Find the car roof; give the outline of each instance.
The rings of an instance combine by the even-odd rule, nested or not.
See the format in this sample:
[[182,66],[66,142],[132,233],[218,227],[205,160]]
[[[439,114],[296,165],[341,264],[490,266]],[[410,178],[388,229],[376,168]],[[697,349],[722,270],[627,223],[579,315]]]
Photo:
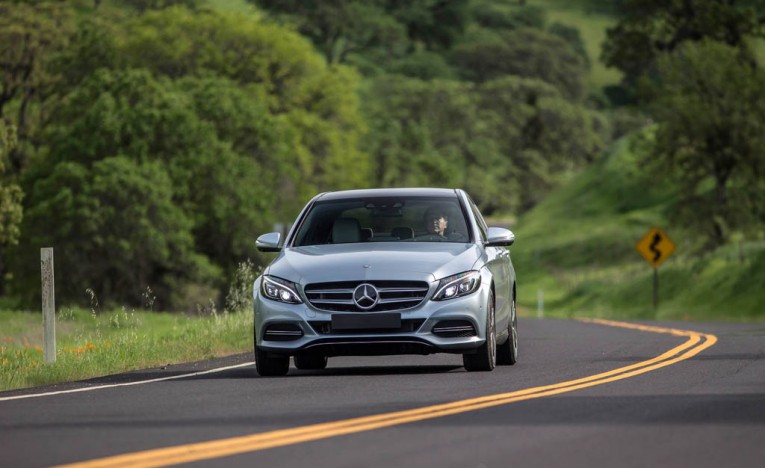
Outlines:
[[376,189],[368,189],[327,192],[318,196],[316,200],[338,200],[347,199],[401,196],[402,197],[456,197],[457,193],[456,189],[435,188],[378,188]]

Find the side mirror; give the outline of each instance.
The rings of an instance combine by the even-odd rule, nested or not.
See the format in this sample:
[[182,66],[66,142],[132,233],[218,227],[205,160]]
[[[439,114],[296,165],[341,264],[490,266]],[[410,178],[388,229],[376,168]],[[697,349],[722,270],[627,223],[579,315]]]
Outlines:
[[279,247],[279,243],[281,235],[279,232],[273,232],[259,236],[256,241],[256,247],[259,251],[266,252],[278,252],[282,249]]
[[513,244],[515,240],[515,236],[513,232],[509,230],[504,228],[494,227],[489,227],[487,235],[488,238],[484,245],[489,246],[498,247],[505,246],[509,246]]

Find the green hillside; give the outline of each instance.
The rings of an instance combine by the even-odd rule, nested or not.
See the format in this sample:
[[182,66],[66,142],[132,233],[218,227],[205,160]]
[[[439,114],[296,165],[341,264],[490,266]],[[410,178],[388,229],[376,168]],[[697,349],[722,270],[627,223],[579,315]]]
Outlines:
[[[518,244],[512,249],[519,285],[519,304],[529,316],[537,313],[537,294],[543,291],[545,316],[592,316],[618,318],[704,320],[765,320],[765,241],[729,245],[715,251],[699,251],[693,237],[675,227],[666,214],[676,197],[669,181],[649,180],[640,169],[628,140],[620,140],[594,164],[570,183],[553,194],[514,224]],[[659,307],[655,311],[652,304],[652,269],[635,250],[635,244],[653,225],[662,228],[677,245],[677,250],[659,269]]]
[[527,3],[546,9],[549,22],[553,23],[557,22],[565,25],[574,27],[579,30],[591,63],[590,84],[593,89],[618,84],[622,77],[621,72],[613,68],[607,68],[600,60],[601,47],[606,38],[606,29],[613,26],[617,20],[613,6],[606,2],[575,1],[559,0],[536,0]]

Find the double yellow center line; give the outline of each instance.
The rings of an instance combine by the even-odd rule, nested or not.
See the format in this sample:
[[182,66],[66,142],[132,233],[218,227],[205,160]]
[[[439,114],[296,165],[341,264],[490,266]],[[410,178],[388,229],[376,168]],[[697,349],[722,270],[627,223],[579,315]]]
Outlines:
[[144,451],[88,461],[64,466],[71,467],[157,467],[217,458],[355,433],[446,416],[527,400],[565,393],[628,378],[662,368],[690,358],[715,344],[717,340],[716,336],[696,332],[595,319],[589,319],[582,322],[688,337],[687,341],[654,358],[624,367],[578,379],[545,386],[463,400],[408,410],[305,426],[231,438]]

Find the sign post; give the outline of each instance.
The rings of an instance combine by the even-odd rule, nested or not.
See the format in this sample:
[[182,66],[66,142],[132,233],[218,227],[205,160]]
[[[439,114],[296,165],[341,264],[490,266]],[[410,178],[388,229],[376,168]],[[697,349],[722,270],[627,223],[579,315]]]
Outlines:
[[659,286],[658,279],[658,267],[675,251],[676,247],[673,241],[659,228],[653,226],[635,246],[636,249],[643,257],[654,268],[653,281],[653,305],[655,309],[658,307],[658,290]]
[[44,336],[44,363],[54,363],[56,359],[55,313],[54,265],[53,248],[41,248],[41,271],[42,293],[42,305]]

